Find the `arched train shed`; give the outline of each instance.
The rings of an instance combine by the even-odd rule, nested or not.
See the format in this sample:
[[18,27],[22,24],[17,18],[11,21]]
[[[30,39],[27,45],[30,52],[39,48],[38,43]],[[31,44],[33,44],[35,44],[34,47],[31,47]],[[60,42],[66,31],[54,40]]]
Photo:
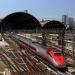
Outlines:
[[10,14],[4,18],[1,22],[2,29],[5,31],[16,30],[36,30],[37,28],[41,28],[41,26],[38,20],[33,16],[28,13],[22,12],[16,12],[11,14]]
[[51,34],[56,33],[62,33],[65,29],[65,25],[62,23],[58,21],[55,20],[49,21],[50,20],[41,22],[42,26],[42,29],[44,33],[53,33]]

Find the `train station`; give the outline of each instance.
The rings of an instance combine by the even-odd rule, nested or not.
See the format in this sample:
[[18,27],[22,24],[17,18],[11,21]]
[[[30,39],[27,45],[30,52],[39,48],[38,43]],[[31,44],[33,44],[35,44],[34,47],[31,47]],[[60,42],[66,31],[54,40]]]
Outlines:
[[3,18],[0,23],[0,75],[74,75],[75,73],[75,50],[74,43],[75,45],[74,38],[75,38],[74,33],[75,35],[74,30],[75,32],[74,28],[66,28],[66,27],[62,22],[55,20],[44,20],[40,21],[34,16],[27,12],[15,12],[13,13],[12,13]]

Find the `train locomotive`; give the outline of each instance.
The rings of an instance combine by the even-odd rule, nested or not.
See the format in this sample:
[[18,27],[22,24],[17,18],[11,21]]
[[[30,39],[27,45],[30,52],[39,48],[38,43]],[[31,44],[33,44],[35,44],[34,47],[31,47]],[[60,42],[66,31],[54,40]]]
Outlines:
[[65,68],[66,64],[65,65],[65,60],[64,56],[61,51],[61,50],[53,48],[45,48],[41,45],[37,43],[32,41],[32,40],[26,38],[16,34],[17,33],[12,34],[14,33],[10,33],[10,35],[13,35],[11,36],[15,38],[27,46],[31,52],[43,58],[55,67],[58,68]]

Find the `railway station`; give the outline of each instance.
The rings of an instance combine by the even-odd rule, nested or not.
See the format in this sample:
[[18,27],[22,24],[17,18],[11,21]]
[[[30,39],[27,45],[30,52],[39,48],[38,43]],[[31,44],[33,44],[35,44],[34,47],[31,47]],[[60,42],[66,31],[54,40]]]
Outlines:
[[55,20],[46,20],[38,21],[34,16],[29,13],[25,12],[15,12],[8,15],[4,18],[2,20],[0,24],[0,43],[0,64],[4,65],[0,67],[4,70],[0,71],[0,75],[75,75],[75,46],[74,48],[75,43],[74,38],[75,32],[74,28],[70,29],[65,27],[65,25],[59,21]]

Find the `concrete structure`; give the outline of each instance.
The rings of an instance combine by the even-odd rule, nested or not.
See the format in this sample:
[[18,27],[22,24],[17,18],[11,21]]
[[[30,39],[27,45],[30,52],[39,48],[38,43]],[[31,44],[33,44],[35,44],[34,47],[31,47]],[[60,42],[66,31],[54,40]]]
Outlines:
[[67,15],[63,15],[62,17],[62,21],[65,26],[68,24],[68,16]]
[[62,18],[62,23],[67,27],[68,26],[72,27],[74,24],[74,18],[70,17],[66,16],[68,15],[63,15]]
[[74,24],[74,18],[70,17],[68,19],[68,24],[69,26],[73,26]]

